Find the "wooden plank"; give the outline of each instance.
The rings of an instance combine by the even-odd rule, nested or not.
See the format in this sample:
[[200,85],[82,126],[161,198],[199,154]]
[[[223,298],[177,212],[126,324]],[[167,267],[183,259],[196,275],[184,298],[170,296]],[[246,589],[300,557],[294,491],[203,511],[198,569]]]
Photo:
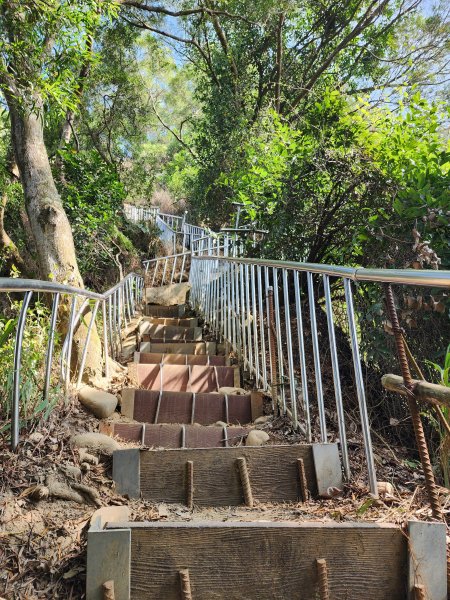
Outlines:
[[[440,405],[450,407],[450,388],[442,385],[429,383],[425,381],[413,380],[415,394],[418,399],[435,405]],[[382,384],[384,388],[390,391],[398,393],[402,395],[407,395],[407,391],[404,385],[403,377],[392,374],[387,374],[382,377]]]
[[325,559],[329,567],[328,574],[330,597],[334,600],[405,600],[406,590],[407,540],[398,526],[351,523],[347,524],[325,523],[193,523],[168,523],[122,524],[131,528],[132,561],[131,566],[131,597],[135,600],[179,600],[179,570],[189,568],[193,597],[197,600],[312,600],[317,597],[318,588],[316,558]]
[[313,496],[317,492],[311,446],[307,445],[292,446],[238,447],[202,449],[189,449],[154,451],[145,451],[141,453],[140,470],[141,492],[143,497],[156,502],[185,503],[186,495],[186,461],[192,461],[194,466],[194,505],[203,506],[216,506],[239,505],[244,503],[242,486],[237,465],[237,458],[244,457],[247,463],[254,502],[297,502],[301,499],[300,492],[297,459],[303,458],[308,484]]

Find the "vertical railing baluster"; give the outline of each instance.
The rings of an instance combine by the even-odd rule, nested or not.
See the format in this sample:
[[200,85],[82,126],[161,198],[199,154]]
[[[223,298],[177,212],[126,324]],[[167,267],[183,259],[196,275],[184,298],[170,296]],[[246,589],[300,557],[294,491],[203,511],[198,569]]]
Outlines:
[[269,275],[269,268],[266,266],[264,266],[264,279],[265,287],[266,309],[267,337],[268,341],[269,354],[270,376],[271,386],[274,379],[274,367],[272,359],[272,356],[274,352],[272,348],[272,337],[270,333],[270,327],[273,325],[270,321],[270,309],[269,290],[270,286]]
[[105,376],[108,380],[109,376],[109,367],[108,338],[107,321],[107,317],[106,300],[102,300],[102,309],[103,331],[103,344],[104,350],[105,372]]
[[254,357],[255,371],[257,386],[260,386],[261,380],[259,350],[258,330],[257,313],[256,288],[255,265],[250,265],[250,276],[251,292],[252,300],[253,322],[253,337]]
[[263,299],[263,293],[261,271],[261,266],[256,267],[257,271],[258,293],[258,309],[259,313],[260,333],[259,340],[260,338],[261,350],[262,378],[263,382],[263,389],[266,390],[268,389],[267,380],[267,365],[266,350],[265,333],[264,322]]
[[287,269],[283,269],[282,271],[285,319],[287,350],[288,361],[289,379],[291,403],[292,420],[294,428],[298,428],[297,404],[293,355],[291,326],[290,309],[289,298],[288,277],[288,273]]
[[245,317],[246,313],[245,304],[245,288],[244,265],[239,263],[240,290],[241,316],[241,337],[242,345],[243,365],[244,367],[249,364],[247,351],[246,330]]
[[46,402],[48,397],[50,386],[52,364],[56,327],[60,297],[60,292],[54,294],[53,298],[51,315],[49,327],[49,332],[47,348],[45,370],[43,393],[43,401]]
[[306,364],[306,359],[304,342],[303,321],[302,317],[301,300],[299,280],[299,274],[296,270],[294,274],[294,285],[296,308],[297,332],[299,347],[300,369],[301,375],[302,395],[303,405],[305,413],[306,429],[306,438],[308,443],[312,442],[311,422],[309,398]]
[[21,369],[22,347],[28,308],[33,292],[28,290],[24,296],[17,324],[14,351],[13,382],[12,404],[11,415],[11,447],[15,451],[19,443],[20,429],[20,377]]
[[358,398],[362,430],[364,442],[370,489],[372,494],[378,495],[378,491],[375,466],[373,452],[367,406],[361,362],[356,327],[353,303],[353,298],[350,279],[344,278],[344,287],[351,344],[357,393]]
[[275,321],[277,342],[278,360],[280,391],[283,413],[286,414],[286,404],[284,378],[284,359],[282,343],[279,298],[278,275],[278,269],[273,267],[273,280],[275,317]]
[[311,272],[307,272],[307,279],[309,306],[310,313],[311,331],[314,361],[317,398],[321,437],[322,444],[327,442],[327,430],[324,404],[321,369],[320,358],[320,354],[317,325],[314,294],[313,277]]
[[254,341],[252,338],[252,319],[250,299],[250,282],[251,284],[249,265],[245,263],[244,267],[245,279],[245,293],[247,329],[247,341],[248,349],[249,369],[250,373],[254,374],[254,368],[253,347]]
[[[75,323],[76,309],[77,297],[73,295],[69,321],[67,339],[66,364],[66,369],[64,382],[65,388],[65,399],[67,400],[68,396],[68,392],[70,383],[71,367],[71,359],[74,330]],[[84,309],[86,301],[84,301],[80,309],[81,313],[80,316],[81,320],[83,318],[82,311]]]
[[98,309],[99,305],[99,300],[96,300],[92,311],[90,315],[90,320],[85,340],[84,341],[84,345],[81,360],[77,382],[77,387],[79,387],[81,383],[85,365],[88,350],[93,328],[95,322]]
[[324,273],[323,278],[325,297],[327,319],[331,357],[335,395],[341,451],[345,475],[348,481],[351,475],[346,435],[345,417],[340,381],[340,375],[338,358],[335,334],[333,311],[330,286],[329,276]]

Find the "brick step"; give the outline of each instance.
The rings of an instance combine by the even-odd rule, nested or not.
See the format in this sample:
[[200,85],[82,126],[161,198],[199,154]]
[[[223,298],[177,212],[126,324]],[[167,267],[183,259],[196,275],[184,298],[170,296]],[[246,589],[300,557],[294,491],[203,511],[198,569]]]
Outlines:
[[205,354],[179,354],[171,353],[167,354],[144,352],[134,352],[134,362],[142,364],[167,364],[190,365],[221,366],[227,366],[229,361],[224,355],[216,355],[212,356]]
[[226,447],[240,444],[250,431],[249,427],[232,426],[228,427],[191,425],[167,424],[126,423],[115,422],[109,423],[100,424],[100,432],[113,436],[117,436],[124,441],[135,442],[148,447],[171,448],[203,448]]
[[217,366],[157,364],[150,364],[128,363],[128,375],[132,387],[161,391],[178,391],[198,393],[203,392],[214,392],[223,387],[240,387],[240,373],[238,367],[226,366]]
[[[424,597],[434,600],[444,600],[447,594],[446,573],[445,524],[409,521],[407,528],[394,524],[358,522],[347,523],[325,522],[244,522],[240,521],[146,522],[116,521],[110,517],[98,518],[91,526],[88,535],[87,600],[102,599],[102,584],[107,581],[114,581],[115,598],[137,600],[178,600],[191,597],[196,600],[312,600],[318,598],[330,598],[334,600],[401,600]],[[419,586],[423,590],[421,597],[416,590]],[[182,580],[184,592],[180,593]]]
[[164,306],[153,304],[145,304],[144,308],[144,312],[145,316],[161,317],[168,318],[180,318],[184,317],[186,310],[186,305],[184,304],[177,305],[171,306]]
[[263,402],[261,394],[255,393],[244,395],[231,395],[204,393],[195,394],[186,392],[164,392],[124,388],[121,395],[121,414],[128,418],[147,423],[175,423],[182,424],[195,423],[203,425],[210,425],[220,421],[232,424],[243,424],[250,423],[263,414]]
[[202,341],[202,328],[198,327],[180,327],[176,326],[154,325],[148,322],[142,321],[139,327],[139,331],[142,341],[156,341],[160,342],[186,340],[187,341]]
[[206,354],[211,356],[217,354],[217,346],[216,342],[205,342],[207,341],[193,342],[180,341],[172,342],[161,342],[157,343],[153,342],[141,342],[139,346],[140,352],[172,354],[189,354],[202,355]]
[[141,323],[150,323],[154,325],[172,326],[179,327],[198,327],[198,318],[194,317],[176,318],[151,317],[143,316]]
[[[186,504],[190,509],[194,506],[234,506],[253,503],[298,502],[306,501],[309,496],[318,496],[312,449],[312,445],[294,445],[290,446],[240,447],[197,449],[156,450],[123,449],[113,453],[113,479],[118,493],[133,498],[142,498],[155,502]],[[251,501],[245,494],[243,468],[248,478]]]

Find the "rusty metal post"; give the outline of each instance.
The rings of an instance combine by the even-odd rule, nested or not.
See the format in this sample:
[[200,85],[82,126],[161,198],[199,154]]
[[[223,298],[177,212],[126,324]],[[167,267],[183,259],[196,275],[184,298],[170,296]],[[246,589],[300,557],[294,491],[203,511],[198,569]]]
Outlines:
[[183,569],[179,571],[181,591],[181,600],[192,600],[192,594],[191,589],[189,569]]
[[243,489],[245,503],[247,507],[253,508],[254,503],[249,476],[246,460],[244,457],[238,457],[237,460],[242,485]]
[[420,458],[425,478],[425,483],[428,494],[433,516],[436,519],[443,520],[443,515],[442,508],[439,501],[439,496],[435,481],[427,444],[418,406],[417,400],[414,393],[414,385],[409,366],[403,339],[403,334],[399,322],[394,299],[392,288],[390,284],[384,284],[387,313],[391,323],[393,333],[398,357],[405,387],[408,393],[407,398]]
[[301,459],[297,459],[298,472],[299,476],[299,481],[301,497],[302,502],[307,502],[309,494],[304,464],[304,460],[300,458]]
[[327,563],[325,559],[317,559],[316,561],[318,578],[319,590],[319,594],[320,600],[330,600],[328,580],[328,574]]
[[193,509],[194,501],[194,482],[193,484],[194,470],[193,461],[189,460],[186,464],[187,472],[187,499],[186,503],[188,508],[191,510]]
[[274,312],[274,295],[273,288],[269,287],[267,291],[268,303],[268,329],[270,352],[270,357],[272,369],[271,370],[271,388],[274,410],[274,416],[279,415],[278,390],[278,375],[276,351],[277,346],[276,342]]

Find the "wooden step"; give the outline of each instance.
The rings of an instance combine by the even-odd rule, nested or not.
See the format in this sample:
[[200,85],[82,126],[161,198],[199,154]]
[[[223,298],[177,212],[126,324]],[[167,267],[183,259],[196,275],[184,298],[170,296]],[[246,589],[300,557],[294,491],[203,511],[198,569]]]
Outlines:
[[152,317],[146,317],[146,316],[142,318],[141,323],[150,323],[154,325],[172,326],[183,327],[198,327],[198,319],[194,317],[182,318],[174,318]]
[[[240,465],[244,459],[249,481],[252,500],[257,503],[301,502],[318,493],[311,445],[292,445],[288,446],[242,447],[197,449],[153,450],[128,449],[115,451],[113,455],[113,479],[118,493],[136,498],[140,497],[155,502],[160,502],[201,506],[234,506],[248,503],[245,496]],[[300,478],[299,461],[303,461]]]
[[144,322],[142,329],[140,325],[140,333],[142,341],[152,341],[156,342],[177,341],[181,340],[188,341],[202,341],[202,328],[198,327],[180,327],[176,326],[154,325]]
[[171,306],[163,306],[152,304],[145,304],[144,308],[144,312],[145,316],[150,316],[168,318],[182,318],[185,314],[186,306],[183,304]]
[[216,342],[208,342],[204,341],[196,342],[177,341],[175,342],[165,342],[161,343],[149,342],[142,342],[139,346],[140,352],[176,354],[188,354],[203,355],[201,354],[214,355],[217,353],[217,346]]
[[150,364],[128,363],[128,376],[132,387],[160,391],[180,391],[197,393],[218,391],[221,387],[240,387],[240,375],[238,367],[226,366],[178,365],[166,364],[162,365],[156,364]]
[[[189,591],[189,596],[196,600],[314,600],[322,597],[337,600],[403,600],[414,597],[414,586],[425,581],[426,597],[435,600],[444,600],[446,596],[445,569],[445,524],[409,522],[407,535],[400,525],[379,523],[293,522],[222,522],[218,521],[168,522],[128,522],[93,525],[88,534],[87,600],[101,600],[102,583],[113,579],[117,598],[129,598],[133,600],[180,600],[180,578]],[[424,554],[417,560],[417,548],[409,539],[414,528],[427,545],[433,544],[434,535],[439,550],[431,556]]]
[[203,448],[226,447],[240,444],[250,431],[248,427],[231,426],[229,427],[211,426],[164,424],[127,423],[114,422],[110,423],[102,422],[100,426],[100,432],[113,436],[117,436],[124,441],[135,442],[148,447],[169,448]]
[[212,356],[204,354],[176,354],[172,353],[168,354],[141,352],[134,352],[134,362],[142,364],[167,364],[190,365],[221,366],[228,366],[228,359],[223,355],[218,355]]
[[194,394],[187,392],[164,392],[126,388],[121,392],[121,413],[126,417],[140,422],[151,423],[197,423],[203,425],[210,425],[220,421],[233,424],[243,424],[250,423],[263,414],[263,400],[261,394],[256,392],[246,395],[229,395],[205,393]]

